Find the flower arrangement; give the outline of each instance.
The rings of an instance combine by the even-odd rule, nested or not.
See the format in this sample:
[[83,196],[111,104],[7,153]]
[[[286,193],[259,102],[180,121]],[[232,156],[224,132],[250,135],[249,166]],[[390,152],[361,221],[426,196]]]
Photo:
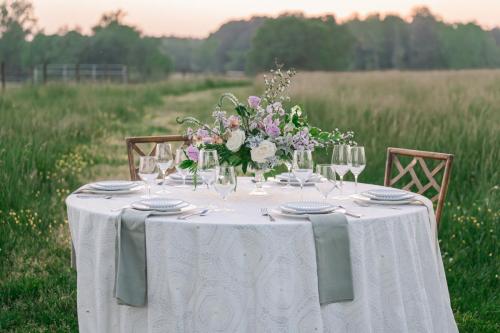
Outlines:
[[[187,117],[176,120],[180,124],[188,124],[192,126],[188,128],[186,134],[192,143],[185,151],[188,158],[181,166],[196,171],[199,149],[215,149],[219,157],[219,163],[242,167],[242,171],[246,174],[248,167],[258,170],[270,170],[283,163],[292,159],[294,150],[306,149],[311,150],[331,144],[340,143],[354,144],[354,133],[350,131],[344,133],[336,129],[330,133],[309,125],[306,116],[299,105],[294,105],[288,109],[290,98],[287,94],[292,78],[296,74],[294,70],[282,71],[281,66],[270,71],[270,76],[264,76],[265,90],[261,97],[255,96],[248,97],[246,104],[240,103],[236,97],[230,93],[222,94],[212,114],[214,120],[212,125],[206,124],[193,117]],[[224,110],[223,104],[226,100],[232,103],[235,113],[231,114]]]

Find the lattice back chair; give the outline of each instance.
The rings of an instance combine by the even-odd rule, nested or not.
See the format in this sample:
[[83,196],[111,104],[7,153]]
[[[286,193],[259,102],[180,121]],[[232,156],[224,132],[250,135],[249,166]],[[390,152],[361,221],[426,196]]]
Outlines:
[[[387,156],[384,185],[392,187],[394,186],[426,196],[435,204],[436,210],[436,220],[439,227],[439,224],[450,178],[453,159],[453,155],[449,154],[388,147],[387,152]],[[397,173],[393,178],[393,164],[396,168]],[[420,179],[426,177],[426,182],[424,185]],[[405,160],[411,160],[404,166]]]
[[126,142],[128,155],[129,167],[131,180],[140,180],[138,173],[138,168],[137,163],[135,159],[135,155],[142,156],[154,156],[156,152],[156,144],[168,142],[173,144],[174,154],[176,148],[190,144],[188,137],[180,135],[167,135],[165,136],[152,136],[134,137],[130,137],[126,138]]

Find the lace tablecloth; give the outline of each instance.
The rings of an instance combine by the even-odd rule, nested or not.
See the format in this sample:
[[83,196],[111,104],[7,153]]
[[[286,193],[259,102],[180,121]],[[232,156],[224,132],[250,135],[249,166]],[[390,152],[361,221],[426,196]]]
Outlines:
[[[238,178],[238,190],[229,197],[228,205],[236,212],[217,212],[183,221],[171,216],[153,217],[146,220],[148,296],[148,306],[141,308],[118,305],[113,296],[115,269],[115,222],[119,212],[112,210],[137,200],[139,195],[117,196],[110,199],[99,198],[85,199],[72,195],[67,198],[69,224],[76,253],[78,317],[80,332],[369,332],[458,332],[452,313],[442,261],[433,234],[435,220],[425,206],[401,206],[399,210],[381,206],[359,207],[349,200],[341,201],[342,206],[364,215],[361,219],[348,217],[355,301],[319,306],[315,254],[311,224],[307,221],[277,217],[276,223],[260,215],[260,207],[273,208],[284,202],[300,199],[299,190],[285,191],[277,184],[266,189],[271,196],[248,196],[252,186],[249,178]],[[196,191],[170,187],[172,198],[181,198],[201,207],[221,203],[217,194],[201,187]],[[305,187],[304,199],[320,200],[320,194],[312,187]],[[346,182],[345,193],[354,192],[353,185]],[[360,190],[371,189],[373,185],[360,184]]]

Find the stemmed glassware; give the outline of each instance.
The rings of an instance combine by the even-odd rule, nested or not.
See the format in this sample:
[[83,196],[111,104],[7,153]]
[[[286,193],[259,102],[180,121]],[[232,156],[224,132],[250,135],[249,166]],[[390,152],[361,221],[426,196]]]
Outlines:
[[190,187],[186,185],[186,178],[189,172],[189,170],[181,167],[182,162],[189,158],[187,157],[185,152],[182,148],[180,148],[176,150],[175,162],[175,166],[177,171],[180,175],[182,179],[182,184],[180,185],[175,186],[178,187],[183,188]]
[[292,167],[292,163],[288,160],[283,160],[282,163],[286,166],[287,170],[287,182],[286,186],[283,187],[284,190],[292,190],[293,188],[291,185]]
[[141,156],[140,159],[138,174],[140,178],[144,181],[147,187],[148,191],[146,198],[151,198],[151,185],[155,182],[158,177],[159,173],[159,169],[157,164],[156,157],[152,156]]
[[162,185],[162,189],[156,193],[161,193],[166,194],[170,193],[166,188],[166,179],[168,170],[172,168],[174,160],[171,145],[168,143],[158,143],[156,146],[156,158],[158,166],[162,174],[163,180]]
[[316,167],[316,174],[320,176],[319,180],[315,184],[316,189],[319,191],[326,201],[331,192],[337,187],[336,182],[336,178],[334,169],[333,165],[329,164],[318,164]]
[[215,171],[219,164],[218,155],[216,150],[210,149],[203,149],[199,151],[198,166],[198,171],[203,181],[207,186],[208,189],[213,182],[214,182],[216,174]]
[[340,144],[342,145],[334,145],[332,156],[332,164],[334,167],[335,171],[338,175],[340,179],[340,190],[341,196],[343,193],[343,178],[349,170],[350,160],[350,145]]
[[235,190],[236,184],[236,179],[234,167],[230,166],[217,166],[215,169],[215,179],[213,185],[215,190],[221,197],[223,201],[222,207],[216,210],[220,211],[233,211],[235,210],[226,208],[226,201],[229,194]]
[[360,146],[353,146],[355,147],[351,147],[351,161],[349,165],[349,168],[352,174],[354,175],[355,179],[355,193],[358,193],[358,187],[357,189],[358,181],[358,177],[365,168],[366,164],[366,160],[364,147]]
[[303,195],[303,186],[312,175],[313,173],[313,165],[312,152],[309,150],[296,150],[293,155],[292,172],[299,182],[301,189],[301,199]]

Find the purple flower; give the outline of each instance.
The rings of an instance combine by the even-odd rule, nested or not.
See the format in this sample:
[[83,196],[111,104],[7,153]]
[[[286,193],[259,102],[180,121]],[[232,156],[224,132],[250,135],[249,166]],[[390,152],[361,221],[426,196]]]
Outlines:
[[280,131],[279,127],[274,124],[269,124],[271,125],[266,126],[266,132],[270,137],[274,138],[279,136],[280,135]]
[[260,97],[254,96],[249,96],[248,99],[248,103],[250,107],[255,109],[256,108],[260,105],[261,99]]
[[187,149],[187,154],[190,160],[197,161],[198,161],[198,158],[199,150],[196,146],[190,145]]

